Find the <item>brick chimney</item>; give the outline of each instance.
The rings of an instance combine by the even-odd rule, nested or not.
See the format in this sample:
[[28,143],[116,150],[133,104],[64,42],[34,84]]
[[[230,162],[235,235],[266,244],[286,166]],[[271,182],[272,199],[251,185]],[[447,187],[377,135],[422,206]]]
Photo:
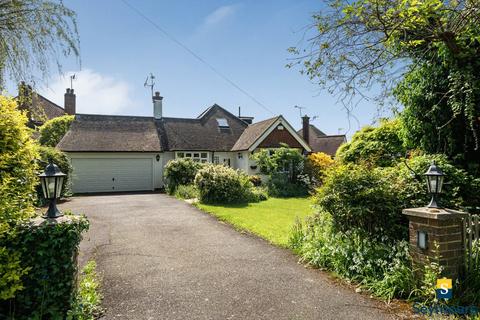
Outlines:
[[153,97],[152,96],[154,111],[154,118],[157,119],[162,119],[162,115],[163,109],[162,103],[163,97],[161,97],[159,92],[157,91]]
[[67,114],[71,115],[75,115],[76,113],[76,96],[74,93],[74,89],[67,88],[66,91],[66,93],[64,95],[64,109]]
[[309,144],[309,126],[310,128],[309,122],[310,118],[306,115],[302,117],[302,128],[303,138],[306,143]]

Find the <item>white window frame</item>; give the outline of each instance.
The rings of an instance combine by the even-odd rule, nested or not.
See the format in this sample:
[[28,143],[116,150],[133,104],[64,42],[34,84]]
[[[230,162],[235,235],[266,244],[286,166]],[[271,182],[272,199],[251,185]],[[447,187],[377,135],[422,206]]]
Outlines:
[[202,151],[180,151],[175,153],[175,157],[176,159],[183,158],[189,158],[196,162],[206,163],[209,162],[208,158],[209,154],[208,152]]

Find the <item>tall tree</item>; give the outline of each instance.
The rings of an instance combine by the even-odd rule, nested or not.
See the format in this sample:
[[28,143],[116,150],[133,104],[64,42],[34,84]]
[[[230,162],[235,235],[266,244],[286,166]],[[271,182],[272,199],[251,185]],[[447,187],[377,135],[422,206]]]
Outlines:
[[0,0],[0,86],[3,86],[7,78],[17,82],[24,81],[35,83],[37,79],[36,74],[43,80],[50,74],[52,63],[61,73],[61,58],[73,55],[78,58],[79,54],[79,40],[75,12],[65,7],[62,1],[34,0]]
[[290,49],[298,57],[291,66],[297,63],[302,65],[302,70],[323,87],[336,94],[347,104],[357,97],[364,97],[367,91],[381,91],[376,97],[380,103],[393,94],[404,105],[407,143],[422,147],[429,152],[443,152],[467,167],[480,161],[480,71],[480,2],[473,0],[328,0],[326,8],[314,16],[315,34],[304,47]]

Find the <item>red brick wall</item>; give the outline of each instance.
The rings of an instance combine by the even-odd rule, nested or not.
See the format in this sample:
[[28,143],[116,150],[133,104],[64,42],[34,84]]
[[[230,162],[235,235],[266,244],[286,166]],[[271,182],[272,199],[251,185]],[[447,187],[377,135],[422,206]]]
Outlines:
[[289,131],[285,127],[282,131],[276,128],[267,136],[265,140],[260,143],[259,148],[273,148],[280,147],[280,143],[284,143],[293,148],[299,148],[303,149],[302,145],[297,141]]

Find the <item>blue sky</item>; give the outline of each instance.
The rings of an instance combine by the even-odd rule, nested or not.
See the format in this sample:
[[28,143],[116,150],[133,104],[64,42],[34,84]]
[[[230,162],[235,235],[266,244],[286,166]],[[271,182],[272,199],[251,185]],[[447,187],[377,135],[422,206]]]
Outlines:
[[[78,78],[73,85],[77,95],[77,113],[152,115],[150,92],[142,86],[146,77],[151,71],[156,77],[156,88],[164,98],[164,115],[174,117],[195,117],[214,102],[234,113],[242,106],[242,114],[254,116],[256,121],[272,117],[271,113],[263,109],[149,24],[119,0],[85,1],[64,0],[66,5],[77,12],[81,46],[81,67],[72,59],[64,61],[65,77],[53,75],[46,86],[40,87],[38,91],[63,106],[63,93],[69,82],[68,75],[75,72]],[[265,105],[276,114],[283,114],[295,128],[299,128],[301,124],[299,112],[293,105],[305,106],[307,115],[319,117],[313,123],[328,134],[344,133],[348,127],[347,116],[335,98],[322,91],[296,70],[285,68],[289,54],[286,48],[296,45],[302,37],[302,30],[311,20],[311,14],[322,7],[321,1],[309,0],[216,1],[210,0],[195,1],[191,0],[167,1],[127,0],[167,31]],[[376,106],[364,102],[353,111],[362,125],[370,124],[376,113]],[[349,136],[359,127],[354,120]]]

